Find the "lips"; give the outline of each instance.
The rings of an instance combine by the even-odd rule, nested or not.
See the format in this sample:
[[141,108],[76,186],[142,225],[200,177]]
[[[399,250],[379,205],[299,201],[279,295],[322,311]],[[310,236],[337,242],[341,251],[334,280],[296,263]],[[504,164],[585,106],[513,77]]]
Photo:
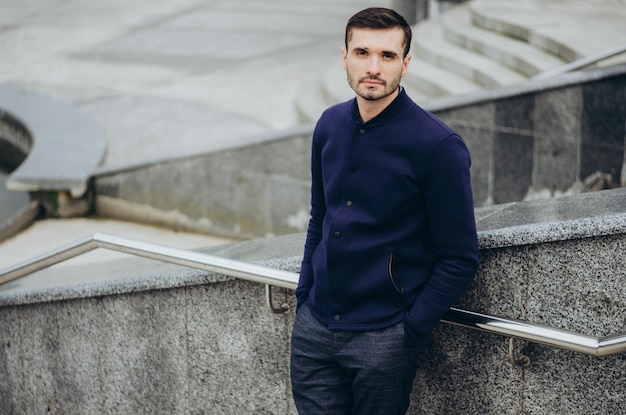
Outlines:
[[384,85],[385,83],[386,82],[381,79],[377,78],[372,78],[368,77],[366,78],[362,78],[360,81],[360,83],[371,86]]

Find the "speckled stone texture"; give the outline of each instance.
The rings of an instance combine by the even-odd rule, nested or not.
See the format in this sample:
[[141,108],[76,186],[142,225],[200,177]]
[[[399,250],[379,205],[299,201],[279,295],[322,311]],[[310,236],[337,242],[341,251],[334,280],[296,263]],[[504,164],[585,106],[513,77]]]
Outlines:
[[[443,325],[436,330],[432,346],[425,355],[423,367],[415,383],[412,414],[604,414],[621,413],[626,397],[626,356],[621,355],[598,358],[536,344],[517,341],[517,347],[532,360],[528,368],[518,368],[508,362],[508,339],[488,333],[470,332],[462,328]],[[520,320],[598,337],[626,332],[626,256],[619,254],[626,249],[626,234],[481,250],[481,268],[473,286],[460,302],[459,308]]]
[[[266,308],[264,287],[260,284],[138,258],[93,264],[49,268],[0,287],[0,414],[207,414],[295,414],[289,386],[289,340],[294,314],[274,315]],[[626,332],[626,188],[555,199],[493,206],[476,210],[482,261],[476,280],[457,306],[463,309],[521,320],[598,337]],[[410,415],[441,415],[622,414],[626,397],[626,355],[599,358],[518,340],[514,350],[531,358],[529,367],[516,367],[508,361],[508,338],[451,325],[438,326],[415,380]],[[206,253],[298,272],[305,234],[296,234],[282,237],[262,239],[207,249]],[[275,288],[273,302],[294,305],[293,291]]]
[[626,67],[622,65],[591,72],[576,72],[547,81],[512,86],[469,96],[437,101],[427,107],[450,125],[464,138],[472,156],[472,184],[476,206],[486,206],[532,199],[544,194],[558,196],[578,187],[584,180],[598,172],[612,176],[614,183],[620,183],[620,171],[623,165],[626,104],[626,85],[624,74]]
[[[487,314],[511,318],[597,337],[612,335],[626,332],[626,233],[626,188],[564,198],[496,206],[477,210],[477,219],[480,229],[481,265],[476,279],[457,307]],[[436,329],[432,345],[425,355],[423,365],[415,382],[411,414],[604,414],[623,413],[626,400],[626,355],[618,355],[599,358],[531,343],[516,341],[516,350],[531,358],[531,366],[523,368],[508,363],[508,339],[488,333],[470,332],[462,328],[443,325]]]

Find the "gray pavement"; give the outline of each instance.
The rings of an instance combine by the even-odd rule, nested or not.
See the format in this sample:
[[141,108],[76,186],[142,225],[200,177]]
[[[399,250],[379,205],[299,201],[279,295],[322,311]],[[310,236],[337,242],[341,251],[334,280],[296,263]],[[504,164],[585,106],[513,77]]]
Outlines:
[[[355,11],[374,4],[388,7],[392,1],[336,0],[112,0],[104,2],[97,0],[20,0],[0,2],[0,83],[28,89],[73,105],[103,126],[108,150],[100,168],[109,169],[195,154],[232,142],[240,143],[248,137],[297,126],[300,121],[295,103],[303,91],[310,91],[311,83],[324,83],[324,75],[334,62],[338,69],[345,21]],[[32,235],[28,241],[15,244],[15,237],[0,245],[2,259],[13,259],[18,254],[39,254],[50,246],[57,247],[70,222],[47,221],[28,230],[21,238]],[[79,229],[73,235],[80,237],[99,231],[107,231],[100,221],[72,221]],[[611,22],[623,20],[624,0],[595,0],[594,5],[605,2],[618,6]],[[157,238],[151,233],[120,222],[120,228],[137,229],[130,235],[140,239]],[[351,95],[344,81],[332,84],[335,96]],[[575,14],[581,21],[570,25],[583,28],[585,15]],[[177,241],[176,237],[163,229],[168,241]],[[536,0],[520,0],[520,3],[538,4]],[[568,2],[547,2],[554,6]],[[607,33],[611,33],[611,24],[606,25]]]
[[[75,218],[73,219],[49,219],[38,221],[24,231],[0,244],[0,270],[16,265],[40,255],[54,251],[62,247],[97,233],[105,233],[180,249],[194,249],[222,245],[235,242],[231,239],[221,237],[191,233],[121,221],[101,218],[97,219],[89,218]],[[132,255],[100,248],[61,263],[57,267],[72,265],[98,262],[127,257]]]
[[345,20],[354,12],[372,2],[353,0],[338,2],[331,0],[239,0],[235,1],[167,0],[156,2],[144,0],[116,0],[104,2],[93,0],[51,0],[44,6],[36,0],[22,0],[0,4],[0,82],[28,88],[72,104],[92,117],[104,127],[108,142],[107,154],[102,167],[121,166],[192,154],[212,148],[212,141],[225,140],[298,126],[298,116],[293,103],[302,83],[325,69],[331,56],[339,58]]
[[[333,55],[339,59],[345,21],[352,13],[372,3],[359,0],[337,1],[331,0],[164,0],[156,2],[145,0],[51,0],[43,3],[37,0],[0,2],[0,83],[33,91],[70,104],[91,117],[103,127],[107,142],[106,155],[100,168],[107,169],[195,154],[258,134],[295,127],[300,123],[294,102],[303,82],[324,71]],[[41,220],[19,235],[0,244],[0,269],[7,267],[97,232],[106,232],[181,248],[192,248],[230,242],[224,238],[190,234],[118,221],[94,219]],[[98,250],[74,261],[94,261],[121,255]]]
[[[145,0],[49,0],[43,4],[37,0],[0,2],[0,83],[27,88],[71,104],[92,117],[103,127],[107,142],[107,152],[101,167],[111,168],[194,154],[215,148],[215,142],[240,141],[244,137],[297,126],[300,122],[296,105],[297,97],[313,82],[324,83],[323,75],[335,61],[340,72],[340,51],[346,19],[357,10],[373,4],[389,6],[393,1],[335,0],[164,0],[157,2]],[[626,13],[626,0],[564,1],[519,0],[507,2],[483,2],[483,7],[501,22],[513,21],[523,12],[524,18],[516,22],[523,27],[526,21],[533,29],[573,38],[580,47],[592,54],[597,43],[619,41],[625,33],[621,23]],[[341,97],[352,95],[344,81],[332,84],[335,95]],[[577,5],[565,14],[562,7],[570,3]],[[561,22],[557,25],[552,23],[556,15]],[[607,23],[599,26],[598,19]]]

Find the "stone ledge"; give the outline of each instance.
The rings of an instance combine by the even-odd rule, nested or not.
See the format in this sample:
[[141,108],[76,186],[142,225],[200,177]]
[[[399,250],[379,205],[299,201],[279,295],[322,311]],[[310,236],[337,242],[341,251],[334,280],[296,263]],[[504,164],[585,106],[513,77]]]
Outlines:
[[479,241],[481,249],[489,249],[542,243],[626,233],[626,188],[621,188],[547,199],[494,205],[476,209],[476,218],[479,231]]
[[32,148],[23,163],[8,177],[7,184],[8,189],[36,192],[47,191],[69,192],[74,197],[80,197],[87,191],[87,183],[92,173],[102,160],[106,150],[106,141],[103,131],[93,120],[70,105],[24,89],[6,85],[0,85],[0,109],[9,114],[29,132],[32,140]]
[[[626,197],[626,188],[565,197],[499,205],[476,209],[476,214],[481,251],[500,248],[591,238],[601,238],[608,235],[626,234],[626,207],[623,203]],[[46,269],[0,286],[0,307],[82,298],[86,298],[197,285],[232,279],[221,275],[137,257],[100,264],[96,273],[91,265],[80,265]],[[290,271],[298,273],[305,239],[305,232],[277,237],[263,238],[199,250],[205,253]]]

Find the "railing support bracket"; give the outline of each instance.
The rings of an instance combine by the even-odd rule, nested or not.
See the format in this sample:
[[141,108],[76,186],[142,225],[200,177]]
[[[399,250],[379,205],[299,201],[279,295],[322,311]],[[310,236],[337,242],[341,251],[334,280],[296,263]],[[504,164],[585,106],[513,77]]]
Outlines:
[[268,284],[265,285],[266,289],[266,303],[268,307],[273,314],[284,314],[289,312],[291,307],[288,304],[284,303],[279,307],[274,307],[272,298],[272,294],[271,292],[272,286]]
[[523,354],[516,353],[515,346],[515,340],[517,339],[511,337],[509,340],[509,345],[508,349],[509,361],[514,365],[518,367],[528,367],[531,362],[531,358]]

